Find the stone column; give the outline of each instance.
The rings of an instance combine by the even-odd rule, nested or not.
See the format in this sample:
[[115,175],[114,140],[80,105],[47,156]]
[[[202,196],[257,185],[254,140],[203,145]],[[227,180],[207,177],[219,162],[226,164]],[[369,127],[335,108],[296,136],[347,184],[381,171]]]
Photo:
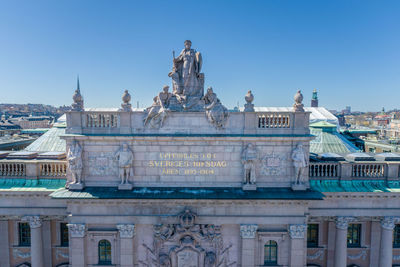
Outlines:
[[43,255],[43,250],[42,229],[42,221],[39,216],[25,216],[22,220],[28,222],[30,226],[31,236],[31,263],[32,267],[42,267],[44,266]]
[[117,228],[119,232],[120,242],[120,261],[121,267],[129,267],[133,266],[133,246],[134,228],[135,228],[134,224],[119,224],[118,223]]
[[384,217],[381,221],[381,236],[380,247],[379,266],[382,267],[391,267],[392,265],[393,249],[393,230],[395,226],[395,218],[393,217]]
[[241,252],[242,257],[241,262],[242,260],[242,267],[252,267],[256,266],[255,262],[255,238],[258,227],[258,225],[254,224],[243,224],[241,225],[240,226],[240,232],[242,239],[242,254]]
[[1,220],[0,223],[0,266],[10,266],[10,250],[9,237],[8,239],[9,232],[8,221],[6,220]]
[[305,224],[295,224],[293,225],[289,225],[290,244],[290,263],[289,267],[304,267],[306,264],[306,252],[305,233],[307,228]]
[[335,257],[334,259],[335,265],[333,266],[338,267],[346,267],[347,261],[347,236],[348,226],[349,222],[353,221],[355,219],[352,217],[345,217],[341,216],[336,218],[336,226],[335,247]]
[[70,240],[69,241],[69,262],[71,267],[85,267],[85,231],[86,229],[85,224],[67,224],[68,227]]

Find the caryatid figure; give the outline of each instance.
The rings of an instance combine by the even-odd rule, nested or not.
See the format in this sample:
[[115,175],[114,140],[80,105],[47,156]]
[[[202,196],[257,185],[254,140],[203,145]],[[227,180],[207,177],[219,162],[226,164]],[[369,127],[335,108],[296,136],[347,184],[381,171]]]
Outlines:
[[119,173],[119,177],[121,180],[121,184],[125,184],[129,183],[129,178],[133,173],[132,174],[133,162],[133,153],[129,147],[127,143],[124,143],[120,149],[116,152],[115,157],[115,158],[118,163]]
[[68,165],[72,175],[72,183],[77,184],[81,184],[81,177],[83,165],[82,160],[82,149],[78,141],[74,140],[69,148],[68,155],[67,154]]
[[253,144],[249,143],[243,151],[242,154],[242,162],[244,169],[244,184],[255,184],[256,182],[256,176],[255,169],[257,158],[258,158],[257,151]]
[[293,164],[295,171],[295,184],[299,184],[303,181],[301,181],[303,170],[307,168],[309,165],[309,160],[306,153],[305,152],[301,143],[299,143],[295,148],[292,153],[292,156]]

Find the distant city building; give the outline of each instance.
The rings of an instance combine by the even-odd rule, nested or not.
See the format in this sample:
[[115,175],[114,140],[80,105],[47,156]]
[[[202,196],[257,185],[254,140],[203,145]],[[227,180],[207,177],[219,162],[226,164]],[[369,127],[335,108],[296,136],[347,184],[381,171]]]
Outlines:
[[318,98],[317,91],[315,88],[312,95],[311,103],[311,107],[318,107]]
[[54,119],[53,117],[47,116],[31,116],[27,117],[21,117],[9,119],[15,124],[18,125],[23,129],[27,129],[44,128],[50,128]]

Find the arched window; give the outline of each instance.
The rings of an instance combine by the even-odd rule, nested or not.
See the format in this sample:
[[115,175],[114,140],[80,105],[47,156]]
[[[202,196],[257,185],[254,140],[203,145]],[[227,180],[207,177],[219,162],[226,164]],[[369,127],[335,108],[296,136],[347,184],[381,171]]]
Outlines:
[[264,265],[277,265],[278,251],[278,247],[276,242],[272,240],[271,240],[267,242],[264,247]]
[[111,265],[111,243],[107,240],[100,240],[98,244],[98,253],[99,265]]

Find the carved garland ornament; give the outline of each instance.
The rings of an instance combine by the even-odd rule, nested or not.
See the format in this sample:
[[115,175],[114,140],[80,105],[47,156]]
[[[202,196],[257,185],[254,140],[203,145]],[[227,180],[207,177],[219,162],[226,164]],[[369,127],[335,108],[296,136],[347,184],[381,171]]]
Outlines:
[[69,232],[70,232],[71,237],[74,237],[81,238],[85,236],[85,228],[86,230],[85,224],[67,224]]

